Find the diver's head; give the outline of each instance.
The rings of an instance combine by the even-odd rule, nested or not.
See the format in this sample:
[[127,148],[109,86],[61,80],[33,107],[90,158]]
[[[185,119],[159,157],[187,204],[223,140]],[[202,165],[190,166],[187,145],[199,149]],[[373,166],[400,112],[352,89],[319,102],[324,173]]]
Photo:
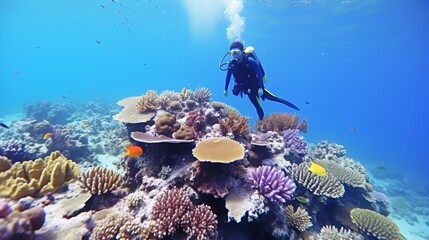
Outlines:
[[230,49],[229,53],[232,58],[233,62],[234,61],[240,62],[242,59],[243,55],[243,51],[244,47],[242,43],[238,41],[235,41],[230,45]]

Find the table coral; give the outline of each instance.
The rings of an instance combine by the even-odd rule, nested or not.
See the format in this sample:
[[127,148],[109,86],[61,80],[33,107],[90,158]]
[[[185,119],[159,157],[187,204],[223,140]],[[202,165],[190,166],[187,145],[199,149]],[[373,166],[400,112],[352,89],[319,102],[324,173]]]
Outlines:
[[203,161],[221,163],[227,163],[242,159],[243,159],[244,155],[244,147],[238,142],[234,140],[227,138],[209,138],[211,139],[206,139],[199,142],[193,150],[193,154],[199,161]]

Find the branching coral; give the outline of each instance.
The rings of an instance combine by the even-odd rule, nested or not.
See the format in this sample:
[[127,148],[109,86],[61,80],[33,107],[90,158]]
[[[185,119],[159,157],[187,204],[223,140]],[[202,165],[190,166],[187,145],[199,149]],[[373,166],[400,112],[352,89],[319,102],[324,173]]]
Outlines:
[[401,236],[399,227],[390,219],[376,212],[367,209],[355,208],[350,211],[350,216],[353,223],[363,232],[373,236],[378,239],[395,240],[400,240],[405,239]]
[[306,132],[307,130],[307,123],[305,120],[298,124],[299,116],[297,115],[292,115],[288,113],[276,113],[270,115],[266,117],[262,120],[258,120],[255,127],[257,130],[265,132],[266,131],[275,131],[279,133],[281,133],[285,130],[290,129],[298,129],[302,131],[302,132]]
[[192,95],[193,100],[194,100],[200,104],[202,106],[203,106],[211,100],[211,95],[212,95],[209,89],[205,87],[198,87],[200,88],[196,88]]
[[140,223],[136,220],[131,215],[122,213],[118,213],[110,215],[104,219],[96,223],[96,225],[91,235],[91,239],[97,240],[114,239],[128,240],[135,239],[139,235],[141,230]]
[[87,190],[94,195],[101,195],[109,192],[122,185],[122,177],[117,173],[111,170],[98,166],[93,168],[88,171],[83,173],[81,176],[82,187]]
[[288,221],[288,225],[296,228],[300,231],[302,232],[313,226],[312,221],[311,223],[311,218],[306,210],[300,207],[299,206],[295,212],[293,205],[288,205],[284,208]]
[[307,144],[303,137],[298,135],[299,131],[298,129],[288,129],[284,131],[283,130],[283,135],[285,146],[288,152],[289,152],[300,158],[304,157],[307,153]]
[[339,180],[329,173],[325,176],[319,176],[313,173],[307,169],[306,163],[302,163],[298,165],[294,164],[292,166],[291,173],[294,179],[306,188],[310,190],[313,194],[318,195],[324,195],[329,197],[336,198],[343,196],[345,191],[344,187]]
[[232,134],[234,138],[247,136],[250,132],[250,125],[248,122],[249,118],[248,117],[244,117],[236,113],[230,113],[226,119],[220,119],[218,120],[220,127],[221,132],[223,136],[227,136],[230,134]]
[[338,230],[335,226],[329,225],[327,225],[321,228],[319,235],[318,233],[318,239],[321,240],[349,240],[353,239],[352,235],[350,231],[351,230],[347,230],[342,227],[339,229]]
[[217,217],[211,210],[210,206],[203,204],[198,206],[191,211],[188,211],[184,216],[182,221],[182,225],[184,229],[184,232],[188,235],[187,239],[205,240],[208,239],[217,239]]
[[173,188],[162,193],[155,199],[155,203],[152,209],[150,217],[151,223],[149,231],[154,237],[161,238],[168,236],[172,236],[176,231],[178,227],[182,224],[183,218],[187,212],[191,210],[193,206],[190,200],[186,194],[182,189]]
[[139,101],[138,101],[136,106],[139,112],[142,113],[152,111],[156,111],[158,103],[157,102],[157,96],[156,91],[150,90],[148,90],[145,95],[142,96]]
[[271,166],[261,166],[251,171],[249,179],[251,183],[251,187],[258,190],[258,192],[266,198],[272,201],[285,203],[284,202],[291,199],[296,188],[295,183],[287,176],[285,176],[284,172],[275,168]]
[[171,137],[173,133],[177,131],[180,127],[180,125],[176,120],[176,116],[169,113],[165,113],[165,114],[160,115],[158,119],[157,119],[155,123],[156,129],[158,134],[161,134],[166,136]]
[[22,163],[16,163],[9,169],[0,173],[0,196],[17,199],[27,196],[31,196],[37,193],[39,193],[43,195],[49,192],[54,192],[64,186],[69,182],[71,182],[77,179],[79,175],[79,169],[76,163],[67,159],[59,152],[53,152],[51,155],[46,157],[45,160],[39,159],[32,161],[26,161]]

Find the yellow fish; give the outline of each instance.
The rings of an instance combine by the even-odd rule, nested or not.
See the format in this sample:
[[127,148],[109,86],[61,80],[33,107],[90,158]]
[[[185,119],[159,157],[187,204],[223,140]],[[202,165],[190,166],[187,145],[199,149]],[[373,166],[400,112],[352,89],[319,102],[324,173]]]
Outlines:
[[43,138],[46,139],[51,138],[53,134],[49,132],[49,133],[44,134]]
[[307,165],[308,170],[313,173],[319,176],[326,176],[326,171],[324,167],[316,163],[315,163],[311,160],[310,159],[311,164],[309,168]]

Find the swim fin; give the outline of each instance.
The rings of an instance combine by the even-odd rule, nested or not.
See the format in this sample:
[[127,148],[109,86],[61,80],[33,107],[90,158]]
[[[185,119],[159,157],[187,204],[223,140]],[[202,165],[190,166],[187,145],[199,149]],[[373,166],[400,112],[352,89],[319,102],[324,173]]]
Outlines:
[[289,107],[299,111],[299,108],[292,103],[286,100],[282,99],[283,101],[281,102]]

